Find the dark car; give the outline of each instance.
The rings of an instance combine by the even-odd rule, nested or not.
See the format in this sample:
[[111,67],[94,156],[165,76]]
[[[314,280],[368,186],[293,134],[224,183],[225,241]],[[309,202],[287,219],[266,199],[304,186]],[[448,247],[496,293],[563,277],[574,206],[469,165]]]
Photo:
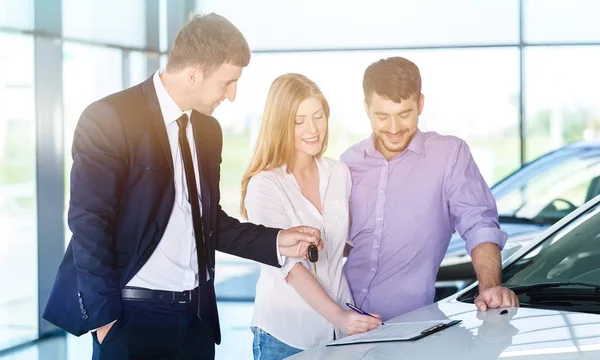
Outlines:
[[[600,193],[600,141],[586,141],[572,144],[549,153],[525,165],[492,187],[492,192],[497,203],[501,228],[508,234],[508,239],[501,258],[505,259],[532,240],[546,229]],[[443,294],[437,297],[448,295],[475,281],[475,275],[470,259],[465,249],[465,243],[458,233],[454,233],[439,272],[436,286]]]

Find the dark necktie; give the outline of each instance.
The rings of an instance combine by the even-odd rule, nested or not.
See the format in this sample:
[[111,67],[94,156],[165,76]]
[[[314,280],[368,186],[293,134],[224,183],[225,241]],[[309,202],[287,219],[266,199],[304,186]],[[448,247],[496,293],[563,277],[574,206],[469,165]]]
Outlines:
[[191,206],[194,234],[197,252],[198,266],[199,289],[198,300],[198,317],[200,317],[201,311],[201,295],[206,295],[206,273],[207,269],[206,262],[204,242],[204,238],[198,193],[195,176],[192,158],[192,154],[186,134],[186,130],[188,122],[188,118],[187,114],[183,114],[177,121],[179,128],[179,142],[183,160],[189,199],[188,200]]

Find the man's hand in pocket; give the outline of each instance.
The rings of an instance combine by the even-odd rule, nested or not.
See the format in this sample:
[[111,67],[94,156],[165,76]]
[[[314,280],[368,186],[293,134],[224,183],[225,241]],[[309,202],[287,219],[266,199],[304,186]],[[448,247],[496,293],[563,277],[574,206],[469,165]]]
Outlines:
[[102,344],[106,336],[110,330],[111,328],[115,323],[114,321],[113,323],[106,325],[98,329],[97,329],[96,333],[97,337],[99,343]]

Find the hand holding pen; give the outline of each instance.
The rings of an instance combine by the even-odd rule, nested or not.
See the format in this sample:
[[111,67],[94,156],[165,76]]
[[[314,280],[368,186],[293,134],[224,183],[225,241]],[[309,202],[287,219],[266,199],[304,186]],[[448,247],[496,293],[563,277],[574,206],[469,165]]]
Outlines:
[[352,310],[344,310],[340,307],[338,313],[332,322],[335,327],[346,334],[351,335],[367,332],[380,326],[382,323],[377,314],[370,314],[364,315]]
[[[370,316],[377,319],[380,319],[380,316],[377,314],[371,314],[366,312],[361,309],[350,303],[346,303],[346,306],[352,310],[362,315]],[[382,321],[381,324],[381,325],[385,325]]]

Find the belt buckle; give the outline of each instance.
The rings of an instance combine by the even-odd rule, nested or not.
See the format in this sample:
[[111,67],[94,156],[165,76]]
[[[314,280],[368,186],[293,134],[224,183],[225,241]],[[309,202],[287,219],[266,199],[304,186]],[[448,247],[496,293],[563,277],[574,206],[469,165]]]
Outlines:
[[[175,303],[176,297],[176,293],[172,291],[161,291],[158,295],[158,301],[163,303],[170,304],[171,304]],[[168,299],[168,295],[166,294],[170,294],[170,300]]]
[[188,297],[187,298],[187,299],[179,301],[178,303],[183,304],[187,303],[191,303],[192,299],[192,292],[189,290],[185,290],[187,291],[183,291],[183,295]]

